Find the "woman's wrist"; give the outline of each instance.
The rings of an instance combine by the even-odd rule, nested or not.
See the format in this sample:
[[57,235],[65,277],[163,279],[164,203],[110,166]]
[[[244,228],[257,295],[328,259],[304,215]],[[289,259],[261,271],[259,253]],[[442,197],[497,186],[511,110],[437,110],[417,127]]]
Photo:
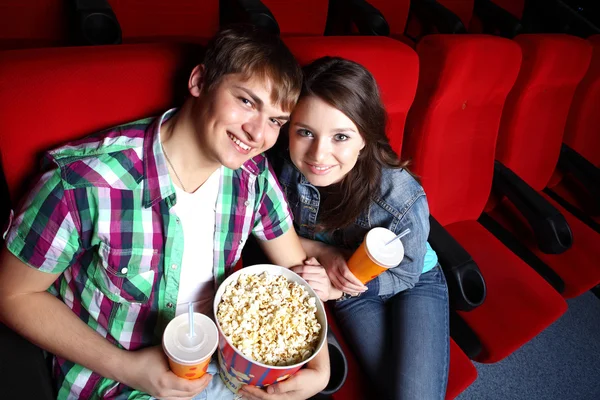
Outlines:
[[330,291],[329,292],[329,299],[327,300],[336,300],[342,297],[344,293],[340,290],[332,286]]

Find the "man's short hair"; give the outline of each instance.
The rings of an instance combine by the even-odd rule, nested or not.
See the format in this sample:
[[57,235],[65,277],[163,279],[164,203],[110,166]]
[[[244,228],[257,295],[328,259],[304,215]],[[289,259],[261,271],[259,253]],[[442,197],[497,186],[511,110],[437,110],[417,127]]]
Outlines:
[[279,37],[254,26],[241,24],[230,26],[220,31],[208,44],[203,63],[205,67],[204,89],[208,92],[218,84],[226,74],[240,74],[246,78],[257,77],[272,83],[271,101],[286,111],[290,112],[296,104],[301,89],[302,73],[298,63],[287,47]]

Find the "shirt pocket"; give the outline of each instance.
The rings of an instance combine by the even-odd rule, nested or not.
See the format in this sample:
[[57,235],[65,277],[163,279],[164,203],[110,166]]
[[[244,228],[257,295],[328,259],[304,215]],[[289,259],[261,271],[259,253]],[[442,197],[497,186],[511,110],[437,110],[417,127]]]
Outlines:
[[102,293],[114,302],[121,303],[147,303],[152,293],[158,262],[158,251],[154,249],[142,249],[138,248],[126,249],[111,247],[102,241],[99,246],[99,261],[94,274],[94,280]]

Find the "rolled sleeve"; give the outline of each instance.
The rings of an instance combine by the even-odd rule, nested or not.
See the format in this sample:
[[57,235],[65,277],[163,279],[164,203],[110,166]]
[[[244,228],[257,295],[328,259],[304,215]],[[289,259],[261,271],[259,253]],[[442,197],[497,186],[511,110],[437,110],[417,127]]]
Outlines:
[[6,238],[7,249],[26,264],[41,271],[51,273],[61,273],[71,265],[79,248],[79,234],[70,211],[66,192],[64,188],[59,169],[55,168],[44,173],[34,188],[29,194],[21,209],[9,229]]
[[260,182],[259,187],[260,192],[257,197],[259,199],[256,210],[253,230],[253,234],[260,240],[269,240],[277,238],[287,232],[292,226],[293,222],[292,215],[284,194],[277,180],[271,167],[267,161],[267,167],[259,177]]

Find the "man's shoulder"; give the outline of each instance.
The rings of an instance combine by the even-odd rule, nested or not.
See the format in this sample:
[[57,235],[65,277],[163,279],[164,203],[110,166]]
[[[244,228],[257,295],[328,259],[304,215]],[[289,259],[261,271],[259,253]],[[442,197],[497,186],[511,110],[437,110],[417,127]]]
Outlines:
[[143,164],[143,155],[145,132],[153,118],[147,118],[101,131],[83,138],[70,142],[47,153],[45,161],[55,163],[60,169],[65,188],[96,187],[110,187],[120,189],[131,189],[137,186],[138,182],[142,179],[144,171]]

